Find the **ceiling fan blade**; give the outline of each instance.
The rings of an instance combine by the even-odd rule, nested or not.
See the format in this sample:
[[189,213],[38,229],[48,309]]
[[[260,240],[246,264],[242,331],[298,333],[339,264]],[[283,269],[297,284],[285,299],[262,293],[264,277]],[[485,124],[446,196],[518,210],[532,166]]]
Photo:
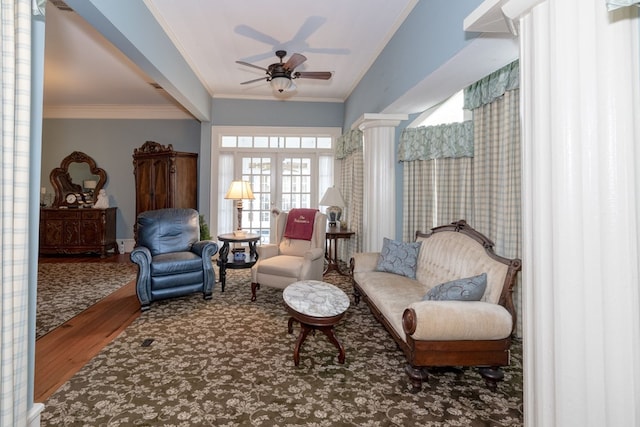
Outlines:
[[253,83],[259,81],[265,80],[269,77],[262,77],[260,78],[251,80],[239,83],[241,84],[241,85]]
[[255,65],[244,61],[236,61],[236,63],[247,66],[262,70],[263,71],[268,72],[268,70],[267,69],[260,66]]
[[314,79],[327,80],[331,78],[333,73],[329,72],[295,72],[294,74],[294,78],[303,78]]
[[307,58],[303,55],[298,53],[294,53],[284,65],[283,67],[288,71],[292,71],[298,66],[307,60]]

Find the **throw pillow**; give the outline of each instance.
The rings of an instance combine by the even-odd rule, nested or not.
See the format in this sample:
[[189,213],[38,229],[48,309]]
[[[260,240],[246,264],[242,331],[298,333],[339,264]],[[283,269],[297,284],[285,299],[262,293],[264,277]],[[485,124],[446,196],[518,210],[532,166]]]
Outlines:
[[376,268],[377,271],[389,272],[405,276],[414,279],[416,278],[416,269],[418,254],[421,246],[421,242],[406,243],[384,238],[382,249],[379,256]]
[[483,297],[487,283],[487,276],[485,272],[480,275],[456,280],[440,284],[429,290],[422,300],[448,300],[471,301],[479,301]]

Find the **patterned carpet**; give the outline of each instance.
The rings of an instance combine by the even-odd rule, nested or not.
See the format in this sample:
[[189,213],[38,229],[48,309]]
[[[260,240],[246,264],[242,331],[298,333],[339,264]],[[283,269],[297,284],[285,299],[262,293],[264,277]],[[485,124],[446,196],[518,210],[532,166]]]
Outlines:
[[44,335],[64,323],[98,301],[134,279],[137,272],[137,266],[133,264],[115,263],[88,263],[42,263],[38,265],[38,278],[36,324],[36,339]]
[[[404,357],[386,331],[373,317],[364,303],[350,308],[335,330],[346,349],[345,365],[337,364],[337,351],[322,333],[310,335],[301,350],[299,368],[293,365],[293,347],[299,330],[296,325],[293,335],[287,333],[288,316],[283,305],[281,291],[262,287],[255,302],[250,302],[249,270],[229,270],[224,294],[216,284],[213,300],[204,301],[199,294],[155,303],[115,340],[45,402],[41,426],[410,426],[519,426],[523,424],[521,346],[515,345],[511,366],[505,370],[505,379],[494,393],[489,391],[475,369],[434,373],[421,392],[412,394],[404,370]],[[338,285],[351,296],[351,287],[347,278],[331,273],[324,280]],[[154,341],[148,346],[142,345],[147,338]]]

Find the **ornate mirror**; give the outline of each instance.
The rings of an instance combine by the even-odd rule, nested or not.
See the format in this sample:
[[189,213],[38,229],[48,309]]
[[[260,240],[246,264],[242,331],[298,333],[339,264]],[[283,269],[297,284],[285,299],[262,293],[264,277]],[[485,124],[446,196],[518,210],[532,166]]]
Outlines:
[[53,169],[50,175],[50,180],[55,192],[55,198],[53,202],[53,207],[75,207],[92,206],[96,196],[103,187],[106,182],[107,177],[106,172],[102,169],[97,167],[95,161],[89,156],[81,152],[75,151],[62,160],[60,167]]

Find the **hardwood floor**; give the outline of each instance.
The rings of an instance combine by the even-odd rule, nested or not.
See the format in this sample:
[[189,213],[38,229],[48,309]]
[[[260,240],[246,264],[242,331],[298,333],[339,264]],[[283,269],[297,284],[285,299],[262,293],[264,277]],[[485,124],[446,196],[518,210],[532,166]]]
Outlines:
[[[35,359],[34,402],[43,402],[118,335],[140,315],[140,305],[135,292],[135,279],[115,292],[101,300],[64,324],[36,340]],[[106,258],[88,257],[41,257],[38,261],[42,263],[57,262],[117,262],[130,263],[128,254],[111,256]]]

